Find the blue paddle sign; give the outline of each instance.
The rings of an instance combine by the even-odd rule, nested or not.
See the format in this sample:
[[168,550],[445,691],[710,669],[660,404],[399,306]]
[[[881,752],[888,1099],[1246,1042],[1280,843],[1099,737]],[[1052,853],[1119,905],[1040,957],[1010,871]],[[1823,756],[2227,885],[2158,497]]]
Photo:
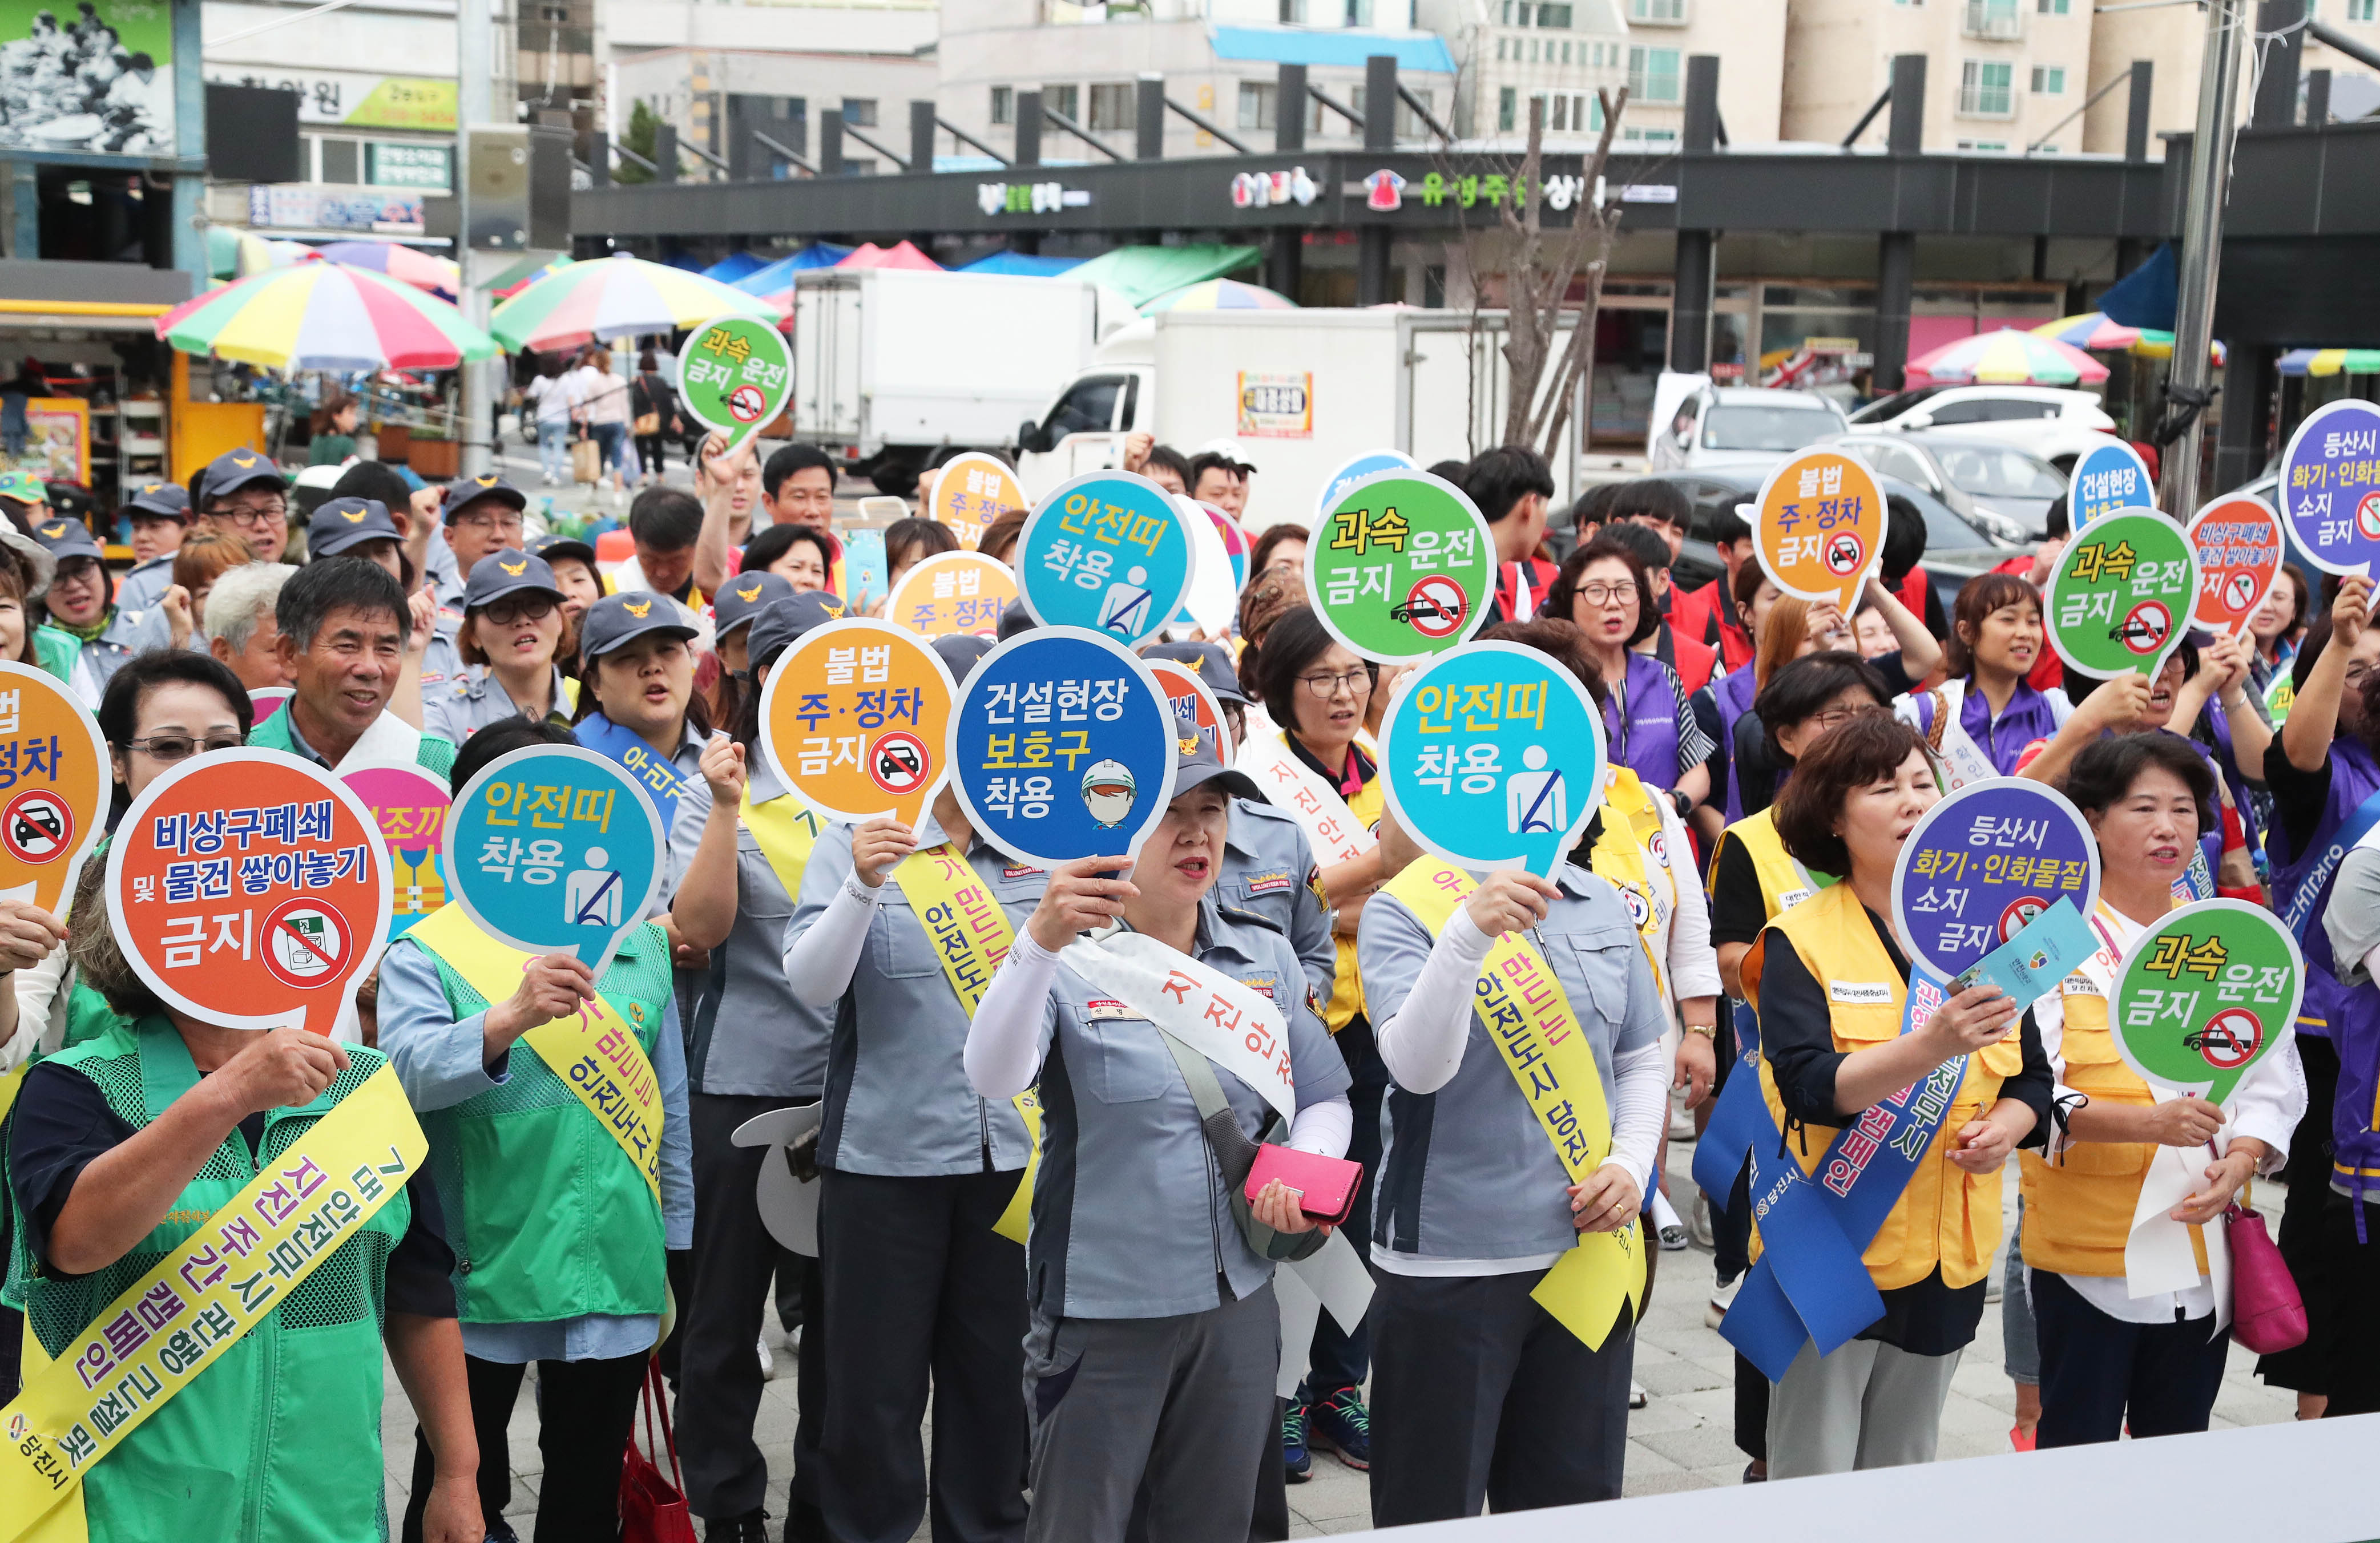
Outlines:
[[1035,619],[1046,626],[1079,626],[1131,646],[1151,638],[1175,615],[1191,587],[1196,565],[1193,534],[1176,503],[1154,482],[1130,472],[1098,472],[1062,483],[1040,502],[1024,526],[1014,555],[1023,601]]
[[572,954],[601,977],[623,936],[641,923],[661,879],[663,835],[654,806],[625,770],[605,756],[580,747],[535,746],[501,757],[480,772],[454,799],[445,826],[444,852],[449,888],[481,930],[513,947],[536,954]]

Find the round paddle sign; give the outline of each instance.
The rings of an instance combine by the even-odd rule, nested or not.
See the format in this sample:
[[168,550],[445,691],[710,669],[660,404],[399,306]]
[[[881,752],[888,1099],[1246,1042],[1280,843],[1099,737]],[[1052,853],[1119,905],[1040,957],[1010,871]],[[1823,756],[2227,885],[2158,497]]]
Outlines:
[[2293,433],[2283,455],[2277,489],[2281,515],[2310,561],[2325,572],[2369,577],[2380,553],[2380,405],[2351,398],[2327,403],[2308,415]]
[[1847,617],[1852,614],[1867,577],[1880,562],[1888,516],[1887,499],[1875,476],[1856,455],[1824,448],[1803,451],[1782,462],[1763,485],[1755,508],[1755,550],[1763,569],[1785,594],[1806,601],[1834,602]]
[[1309,601],[1331,636],[1371,662],[1386,663],[1417,663],[1451,651],[1480,630],[1495,591],[1495,552],[1487,522],[1467,495],[1449,482],[1423,472],[1395,470],[1357,482],[1329,509],[1306,548],[1305,582]]
[[1392,449],[1380,449],[1361,453],[1349,458],[1326,477],[1317,508],[1316,524],[1327,519],[1354,485],[1369,478],[1393,471],[1419,471],[1421,467],[1408,454]]
[[1189,665],[1174,660],[1151,658],[1145,661],[1167,697],[1169,709],[1177,720],[1195,725],[1199,735],[1216,749],[1219,760],[1227,767],[1232,765],[1236,749],[1219,699]]
[[1477,642],[1429,663],[1402,689],[1382,725],[1380,758],[1389,802],[1402,825],[1428,851],[1462,867],[1479,869],[1517,866],[1548,878],[1559,869],[1604,797],[1606,763],[1602,717],[1578,677],[1540,651],[1506,641]]
[[1083,627],[1129,646],[1154,637],[1175,614],[1192,587],[1196,563],[1193,530],[1175,502],[1155,483],[1133,473],[1098,472],[1060,484],[1037,506],[1023,529],[1014,554],[1024,603],[1043,626]]
[[930,555],[911,567],[894,588],[885,608],[884,618],[925,638],[963,634],[990,638],[995,635],[1004,607],[1018,597],[1015,576],[1006,565],[979,552],[955,551]]
[[0,662],[0,892],[19,893],[43,910],[57,913],[66,898],[66,888],[85,856],[103,838],[114,779],[106,747],[92,715],[56,677],[20,663]]
[[2093,520],[2126,509],[2154,510],[2156,504],[2155,487],[2143,459],[2128,443],[2104,435],[2075,462],[2070,479],[2069,500],[2071,530],[2079,531]]
[[107,919],[134,973],[168,1004],[203,1021],[245,1028],[298,1027],[327,1036],[387,940],[391,908],[390,865],[371,811],[345,784],[309,762],[269,750],[231,749],[188,758],[151,784],[125,814],[108,852]]
[[1030,507],[1012,470],[997,458],[979,451],[968,451],[953,457],[937,471],[924,516],[945,525],[958,536],[962,548],[976,548],[988,526],[1007,514],[1024,515]]
[[663,833],[655,806],[622,766],[600,753],[575,746],[544,745],[508,753],[483,769],[452,801],[443,845],[451,888],[471,919],[498,942],[534,954],[573,954],[601,978],[623,936],[641,924],[661,879]]
[[975,830],[1017,863],[1044,868],[1079,857],[1135,853],[1161,819],[1172,796],[1179,723],[1148,664],[1110,638],[1079,627],[1051,627],[1018,635],[987,653],[969,677],[952,714],[948,747],[953,788]]
[[818,812],[849,823],[888,813],[915,828],[947,772],[942,750],[955,686],[941,657],[919,636],[880,621],[850,617],[807,631],[782,654],[764,685],[760,712],[762,747],[781,782]]
[[2067,664],[2087,674],[2108,678],[2132,670],[2154,676],[2180,640],[2199,591],[2197,564],[2191,538],[2177,523],[2151,511],[2129,510],[2105,516],[2070,540],[2052,572],[2045,604],[2051,643]]
[[2269,910],[2241,902],[2214,898],[2175,909],[2134,942],[2119,967],[2109,1020],[2119,1051],[2126,1064],[2151,1086],[2200,1095],[2224,1105],[2246,1070],[2293,1032],[2303,988],[2303,961],[2293,936]]
[[2199,567],[2200,580],[2192,624],[2220,636],[2244,632],[2252,616],[2271,591],[2284,563],[2286,543],[2279,517],[2271,506],[2251,493],[2232,493],[2211,502],[2191,521],[2187,531]]
[[390,857],[394,906],[390,937],[401,937],[421,919],[445,904],[448,897],[443,877],[443,838],[451,798],[446,782],[411,762],[360,765],[344,772],[340,778],[371,811]]
[[785,337],[765,320],[727,314],[693,329],[679,355],[677,393],[688,414],[726,439],[725,452],[740,448],[782,413],[790,400],[794,365]]
[[2071,901],[2078,915],[2088,917],[2095,905],[2099,880],[2098,851],[2084,819],[2068,799],[2045,784],[2010,777],[1975,782],[1943,798],[1925,813],[1905,841],[1894,871],[1891,899],[1895,919],[1913,958],[1949,981],[2008,941],[2062,897]]

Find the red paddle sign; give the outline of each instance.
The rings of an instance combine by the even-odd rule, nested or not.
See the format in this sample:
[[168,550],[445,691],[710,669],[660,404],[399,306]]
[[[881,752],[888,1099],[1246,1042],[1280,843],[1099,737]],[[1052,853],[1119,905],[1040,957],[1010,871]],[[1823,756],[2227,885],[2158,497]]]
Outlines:
[[2200,585],[2193,609],[2193,624],[2221,636],[2240,634],[2270,591],[2285,561],[2286,547],[2280,517],[2269,504],[2254,495],[2232,492],[2209,503],[2187,526],[2200,565]]
[[311,764],[267,750],[228,750],[188,759],[148,787],[123,818],[109,853],[106,887],[109,919],[127,959],[141,980],[169,1005],[207,1022],[254,1029],[298,1026],[325,1036],[385,944],[393,910],[389,859],[371,811],[350,788]]
[[21,664],[0,662],[0,897],[28,899],[43,910],[57,913],[83,857],[103,836],[113,776],[104,743],[91,713],[55,676]]

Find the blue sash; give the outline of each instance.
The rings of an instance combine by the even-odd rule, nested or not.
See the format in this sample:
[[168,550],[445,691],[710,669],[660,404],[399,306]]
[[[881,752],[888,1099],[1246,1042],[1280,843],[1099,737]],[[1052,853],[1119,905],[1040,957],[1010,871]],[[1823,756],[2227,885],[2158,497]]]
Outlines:
[[2297,889],[2280,911],[2282,921],[2301,945],[2322,893],[2346,855],[2380,823],[2380,791],[2366,798],[2302,871]]
[[684,782],[671,763],[655,756],[640,736],[613,723],[598,711],[581,721],[573,731],[578,744],[619,763],[645,791],[660,813],[664,847],[668,843]]
[[[1840,1131],[1815,1175],[1804,1175],[1780,1141],[1765,1160],[1766,1137],[1779,1135],[1759,1091],[1757,1057],[1749,1054],[1738,1067],[1697,1148],[1694,1178],[1721,1208],[1744,1163],[1751,1164],[1750,1204],[1766,1246],[1727,1312],[1720,1332],[1773,1381],[1780,1379],[1805,1342],[1815,1342],[1821,1356],[1852,1339],[1884,1314],[1881,1297],[1861,1257],[1927,1151],[1964,1077],[1968,1057],[1958,1057],[1870,1109]],[[1901,1033],[1907,1034],[1942,1002],[1942,979],[1912,962]]]

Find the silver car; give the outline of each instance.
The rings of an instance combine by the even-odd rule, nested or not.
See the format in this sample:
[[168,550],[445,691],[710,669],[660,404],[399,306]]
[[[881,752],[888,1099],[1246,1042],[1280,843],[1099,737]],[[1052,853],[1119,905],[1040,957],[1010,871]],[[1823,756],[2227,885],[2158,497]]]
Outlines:
[[2046,512],[2052,501],[2067,492],[2069,479],[2046,462],[2014,445],[1939,433],[1855,431],[1832,443],[1856,451],[1874,471],[1923,488],[1979,528],[2005,541],[2038,540],[2046,535]]
[[1652,470],[1735,468],[1765,472],[1793,453],[1846,431],[1849,423],[1839,406],[1825,395],[1803,391],[1704,385],[1682,399],[1669,424],[1651,435],[1649,458]]

